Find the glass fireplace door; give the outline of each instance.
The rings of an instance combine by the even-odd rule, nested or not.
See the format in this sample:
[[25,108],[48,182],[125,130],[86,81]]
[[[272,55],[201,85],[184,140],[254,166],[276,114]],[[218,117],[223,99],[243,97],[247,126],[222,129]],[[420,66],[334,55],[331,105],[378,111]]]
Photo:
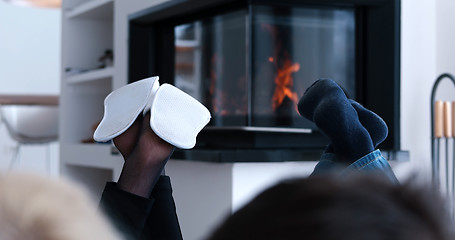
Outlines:
[[314,126],[298,115],[296,103],[306,89],[318,78],[332,78],[342,86],[350,97],[355,98],[355,11],[349,8],[317,8],[252,6],[245,10],[231,12],[175,26],[175,74],[174,85],[196,98],[210,109],[212,116],[211,127],[247,127],[300,128],[314,128]]
[[212,117],[211,126],[248,126],[248,97],[249,91],[247,81],[246,54],[246,11],[237,11],[175,27],[175,75],[174,84],[203,103],[211,111]]
[[313,8],[279,8],[267,6],[254,6],[252,13],[252,50],[253,73],[252,86],[252,125],[272,127],[278,126],[283,127],[308,127],[308,123],[301,118],[297,110],[297,104],[299,99],[310,85],[319,78],[330,78],[338,82],[346,91],[350,97],[355,98],[355,18],[354,9]]

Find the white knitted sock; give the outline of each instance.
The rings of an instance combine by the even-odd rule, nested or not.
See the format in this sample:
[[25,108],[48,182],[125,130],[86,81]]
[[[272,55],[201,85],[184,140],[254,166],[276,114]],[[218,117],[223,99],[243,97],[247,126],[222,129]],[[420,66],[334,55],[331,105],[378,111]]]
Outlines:
[[129,84],[113,92],[106,97],[104,104],[105,110],[103,118],[96,130],[93,137],[97,141],[104,142],[112,139],[126,131],[134,122],[140,113],[151,112],[150,127],[159,137],[178,148],[189,149],[195,147],[197,135],[210,120],[211,116],[207,108],[191,96],[169,84],[164,84],[159,87],[158,77],[153,77]]
[[155,133],[164,140],[179,148],[185,149],[189,149],[194,147],[196,143],[196,138],[198,134],[202,129],[210,120],[210,113],[206,107],[189,95],[177,88],[169,84],[162,84],[155,95],[151,108],[150,126]]
[[104,115],[102,120],[95,131],[93,137],[95,141],[104,142],[111,140],[124,132],[133,124],[137,117],[145,108],[154,94],[152,90],[154,85],[158,83],[158,77],[151,77],[124,86],[110,93],[104,100]]

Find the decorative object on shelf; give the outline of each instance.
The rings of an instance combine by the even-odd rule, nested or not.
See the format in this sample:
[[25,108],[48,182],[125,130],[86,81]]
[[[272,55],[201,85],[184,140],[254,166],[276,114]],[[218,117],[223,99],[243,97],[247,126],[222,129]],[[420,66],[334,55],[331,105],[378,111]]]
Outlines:
[[99,62],[102,64],[97,68],[101,68],[112,67],[113,65],[113,51],[109,49],[105,51],[104,55],[99,58]]
[[6,2],[22,6],[33,7],[53,8],[60,8],[61,6],[61,0],[3,0]]
[[[445,152],[444,156],[445,162],[445,181],[446,193],[449,198],[451,191],[452,193],[452,198],[455,199],[455,154],[453,154],[452,165],[452,175],[449,177],[449,139],[455,136],[454,132],[455,120],[454,114],[455,102],[436,100],[435,97],[436,91],[441,81],[446,78],[450,79],[455,87],[455,77],[447,72],[438,77],[433,85],[431,96],[430,109],[431,107],[431,136],[432,142],[431,146],[432,154],[432,180],[435,185],[440,185],[441,176],[440,175],[440,170],[441,160],[440,162],[441,139],[445,139],[445,146],[444,148]],[[452,152],[455,152],[455,141],[453,141]],[[452,190],[448,187],[452,183]],[[450,184],[450,180],[452,180]]]
[[[66,77],[70,77],[92,72],[97,72],[101,71],[103,69],[112,68],[113,66],[113,51],[109,49],[104,51],[104,55],[98,58],[99,63],[100,61],[100,65],[97,66],[92,68],[72,67],[66,67],[65,70]],[[91,76],[93,77],[88,76],[89,80],[91,78],[97,79],[96,78],[102,77],[101,78],[105,77],[102,73],[101,76]],[[94,74],[97,75],[96,73]]]
[[84,68],[68,67],[66,68],[65,69],[65,73],[67,77],[74,75],[80,74],[86,72],[90,70],[91,69]]

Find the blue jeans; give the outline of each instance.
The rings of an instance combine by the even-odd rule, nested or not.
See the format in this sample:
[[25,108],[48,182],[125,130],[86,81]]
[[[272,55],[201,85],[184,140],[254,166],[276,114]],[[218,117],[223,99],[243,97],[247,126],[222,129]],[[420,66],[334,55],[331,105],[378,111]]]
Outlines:
[[[376,150],[359,159],[354,162],[340,171],[342,175],[346,174],[355,173],[368,173],[381,174],[391,181],[398,183],[397,179],[387,160],[381,154],[380,150]],[[336,169],[340,169],[341,167],[339,163],[335,161],[336,155],[332,153],[324,153],[315,168],[312,175],[318,175],[318,174],[330,172]]]

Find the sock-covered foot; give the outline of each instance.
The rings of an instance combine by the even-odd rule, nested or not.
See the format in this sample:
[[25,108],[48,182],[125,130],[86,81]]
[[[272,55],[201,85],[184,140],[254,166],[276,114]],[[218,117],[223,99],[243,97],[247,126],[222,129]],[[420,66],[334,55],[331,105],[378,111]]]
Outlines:
[[369,133],[375,148],[381,143],[385,140],[388,134],[388,129],[387,125],[383,119],[378,115],[370,110],[365,108],[359,103],[354,100],[350,99],[351,104],[357,112],[359,119],[361,123],[366,129]]
[[334,151],[340,161],[348,162],[352,162],[373,151],[374,149],[372,141],[368,132],[360,122],[356,111],[349,101],[341,88],[333,81],[329,79],[320,79],[308,88],[298,104],[298,109],[301,115],[315,123],[322,132],[328,136],[331,141]]
[[[373,143],[374,149],[385,140],[388,134],[388,129],[387,125],[383,119],[378,115],[372,111],[366,108],[359,103],[354,100],[349,99],[352,105],[357,112],[359,119],[361,123],[369,133]],[[333,147],[330,143],[326,148],[324,152],[327,153],[333,153]]]

